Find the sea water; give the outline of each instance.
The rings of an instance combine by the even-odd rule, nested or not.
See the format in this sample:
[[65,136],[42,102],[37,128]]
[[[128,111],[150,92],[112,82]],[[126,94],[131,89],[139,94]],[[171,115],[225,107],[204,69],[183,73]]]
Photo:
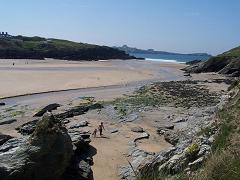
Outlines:
[[138,58],[145,58],[145,60],[153,61],[157,61],[169,63],[184,63],[195,60],[208,60],[210,56],[202,54],[154,54],[136,53],[132,53],[130,54]]

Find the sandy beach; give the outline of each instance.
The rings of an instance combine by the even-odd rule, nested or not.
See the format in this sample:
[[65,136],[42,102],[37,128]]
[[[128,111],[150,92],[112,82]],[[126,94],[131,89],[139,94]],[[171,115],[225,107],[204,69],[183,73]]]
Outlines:
[[[168,64],[146,61],[129,60],[125,61],[119,60],[107,61],[87,62],[66,61],[60,60],[47,60],[43,61],[39,60],[0,60],[0,80],[1,84],[0,93],[1,98],[5,97],[28,94],[43,92],[64,90],[71,89],[105,86],[116,85],[126,85],[131,82],[146,81],[157,79],[160,80],[173,80],[182,75],[182,73],[179,69],[185,66],[180,64]],[[13,61],[15,65],[13,66]]]
[[[160,124],[172,124],[171,119],[180,116],[189,116],[188,114],[196,111],[195,109],[167,106],[163,105],[161,108],[152,108],[141,107],[144,109],[133,109],[123,120],[119,115],[113,102],[118,97],[124,98],[126,94],[131,95],[137,89],[146,84],[150,85],[153,82],[174,81],[187,79],[181,70],[185,65],[181,64],[131,60],[124,61],[120,60],[91,62],[82,62],[51,60],[41,61],[31,60],[14,60],[16,65],[12,66],[12,60],[0,60],[0,80],[1,84],[0,93],[1,97],[15,96],[27,94],[32,94],[30,95],[2,99],[7,105],[0,108],[1,115],[0,122],[13,118],[17,121],[0,125],[0,133],[7,134],[16,137],[23,136],[17,132],[16,128],[35,119],[32,116],[42,108],[51,103],[58,103],[62,106],[52,113],[65,112],[67,109],[79,106],[82,97],[94,97],[95,102],[103,102],[104,108],[100,110],[92,110],[81,115],[69,118],[66,126],[69,131],[82,131],[92,133],[97,126],[103,121],[105,128],[103,137],[91,138],[91,154],[94,164],[92,165],[93,177],[96,180],[112,180],[119,179],[119,170],[123,167],[128,166],[128,161],[136,162],[130,151],[135,151],[140,153],[145,153],[149,156],[172,147],[170,143],[165,141],[163,136],[161,136],[156,132]],[[209,83],[204,80],[213,80],[221,77],[215,74],[192,75],[191,81],[198,81],[200,87],[205,86],[213,92],[218,92],[226,90],[227,86],[224,86],[220,83]],[[146,139],[137,140],[135,146],[131,147],[131,142],[142,135],[131,130],[135,127],[140,127],[150,136]],[[88,121],[89,125],[85,127],[72,127],[83,121]],[[174,124],[176,130],[187,126],[183,121],[183,124]],[[178,88],[173,90],[177,92]],[[116,128],[116,132],[112,133]]]

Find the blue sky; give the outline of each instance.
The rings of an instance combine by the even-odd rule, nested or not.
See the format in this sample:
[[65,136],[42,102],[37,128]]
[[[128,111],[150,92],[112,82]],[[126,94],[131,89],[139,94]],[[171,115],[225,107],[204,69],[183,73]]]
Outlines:
[[234,47],[240,45],[240,0],[0,0],[0,31],[7,31],[12,34],[19,34],[31,36],[37,35],[41,36],[67,39],[82,42],[113,46],[126,44],[130,46],[147,49],[152,48],[159,50],[185,53],[198,52],[207,52],[215,55]]

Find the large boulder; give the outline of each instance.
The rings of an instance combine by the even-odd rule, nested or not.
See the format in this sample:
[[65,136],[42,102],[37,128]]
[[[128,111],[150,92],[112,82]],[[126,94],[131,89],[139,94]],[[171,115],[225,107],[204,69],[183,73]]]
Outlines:
[[[64,127],[51,115],[46,114],[41,121],[38,122],[35,130],[30,137],[25,139],[20,143],[16,146],[9,146],[9,148],[5,148],[5,153],[1,153],[1,148],[0,151],[0,180],[33,180],[48,180],[52,179],[54,180],[61,179],[63,174],[68,166],[70,161],[73,154],[73,151],[71,139],[67,132],[66,128]],[[4,145],[10,141],[10,140],[4,144]]]

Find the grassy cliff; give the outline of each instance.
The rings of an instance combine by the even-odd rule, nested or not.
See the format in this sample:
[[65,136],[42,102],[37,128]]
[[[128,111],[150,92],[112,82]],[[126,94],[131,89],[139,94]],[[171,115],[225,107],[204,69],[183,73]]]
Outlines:
[[210,157],[206,162],[203,168],[195,176],[195,180],[216,179],[226,180],[235,179],[239,179],[240,175],[240,125],[239,127],[240,119],[240,91],[240,86],[239,82],[235,87],[235,92],[237,92],[230,102],[226,105],[224,109],[218,113],[219,129],[218,136],[217,134],[216,140],[212,148],[212,153]]
[[213,57],[206,61],[195,64],[184,69],[186,71],[192,73],[211,72],[218,72],[222,74],[225,74],[233,76],[238,77],[240,76],[240,47],[235,47],[237,48],[232,49],[217,56]]
[[105,46],[92,45],[92,44],[79,43],[65,40],[55,39],[48,39],[40,37],[14,36],[10,38],[0,38],[0,58],[5,59],[9,58],[16,59],[39,59],[50,58],[72,60],[89,60],[110,59],[129,59],[133,58],[124,52],[116,49]]

